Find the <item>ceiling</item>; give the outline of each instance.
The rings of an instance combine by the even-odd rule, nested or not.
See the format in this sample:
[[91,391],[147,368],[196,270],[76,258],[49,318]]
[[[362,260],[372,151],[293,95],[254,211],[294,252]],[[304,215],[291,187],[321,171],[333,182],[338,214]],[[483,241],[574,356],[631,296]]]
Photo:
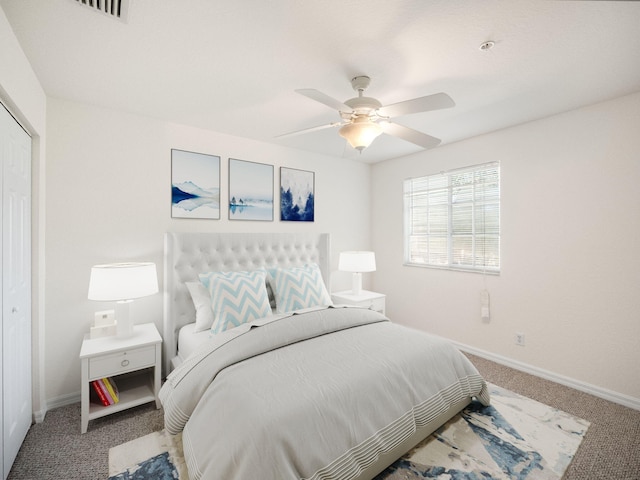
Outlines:
[[[421,151],[413,144],[383,134],[359,155],[332,128],[285,138],[273,138],[281,134],[338,121],[338,112],[296,93],[295,89],[314,88],[341,101],[355,96],[349,80],[356,75],[369,75],[372,80],[366,94],[386,104],[446,91],[457,103],[454,108],[397,117],[396,122],[439,138],[445,144],[619,96],[640,91],[640,2],[512,0],[268,0],[131,0],[126,23],[79,4],[76,0],[0,0],[0,4],[48,96],[98,105],[247,138],[372,163]],[[490,39],[496,45],[485,52],[478,47]]]

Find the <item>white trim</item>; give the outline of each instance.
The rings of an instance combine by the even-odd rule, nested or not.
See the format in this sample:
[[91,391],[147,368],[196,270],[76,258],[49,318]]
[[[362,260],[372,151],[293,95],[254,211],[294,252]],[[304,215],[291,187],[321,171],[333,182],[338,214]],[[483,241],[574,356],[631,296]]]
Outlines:
[[448,339],[445,339],[463,351],[495,362],[499,364],[555,382],[615,403],[640,411],[640,399],[624,394],[600,387],[568,377],[537,367],[515,360]]
[[37,423],[35,424],[41,423],[44,421],[46,413],[48,413],[44,410],[37,410],[39,411],[34,411],[32,414],[32,419],[33,423]]
[[81,400],[81,395],[80,391],[72,393],[63,395],[54,398],[47,401],[47,407],[46,411],[80,402]]
[[[18,115],[14,114],[14,112],[7,104],[8,102],[5,103],[2,99],[2,97],[0,97],[0,105],[5,108],[5,109],[13,119],[20,127],[30,138],[31,139],[33,139],[33,136],[29,129],[19,120]],[[33,154],[32,157],[33,159]]]
[[46,403],[43,403],[43,408],[38,410],[34,410],[32,414],[33,421],[36,423],[42,423],[44,420],[46,415],[50,410],[81,402],[81,394],[79,391],[74,393],[64,395],[47,400]]

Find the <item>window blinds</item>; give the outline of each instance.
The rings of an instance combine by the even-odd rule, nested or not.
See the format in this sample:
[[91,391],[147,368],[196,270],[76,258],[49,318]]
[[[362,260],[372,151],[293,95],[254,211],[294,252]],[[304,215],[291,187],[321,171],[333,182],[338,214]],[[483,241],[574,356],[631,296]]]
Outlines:
[[495,162],[417,178],[407,179],[404,183],[405,227],[405,264],[498,273],[500,266],[500,165]]

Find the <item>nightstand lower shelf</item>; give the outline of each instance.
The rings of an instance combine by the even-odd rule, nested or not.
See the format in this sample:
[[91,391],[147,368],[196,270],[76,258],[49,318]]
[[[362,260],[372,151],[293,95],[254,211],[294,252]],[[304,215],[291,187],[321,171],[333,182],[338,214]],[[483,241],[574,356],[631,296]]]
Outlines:
[[87,419],[92,420],[147,403],[157,400],[153,388],[151,373],[144,372],[140,373],[123,375],[114,378],[119,390],[119,402],[113,405],[105,406],[95,403],[90,403]]

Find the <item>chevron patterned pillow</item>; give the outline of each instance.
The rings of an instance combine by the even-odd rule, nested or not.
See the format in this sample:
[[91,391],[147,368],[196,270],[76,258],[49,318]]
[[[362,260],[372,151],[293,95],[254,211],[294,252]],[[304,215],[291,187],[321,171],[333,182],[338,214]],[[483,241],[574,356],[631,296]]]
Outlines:
[[320,269],[317,264],[310,264],[302,267],[284,268],[278,268],[275,273],[275,292],[277,313],[282,313],[316,306],[329,305],[333,304],[324,283]]
[[211,295],[211,305],[214,315],[214,320],[210,331],[215,334],[272,314],[265,285],[266,273],[263,269],[249,272],[212,272],[200,275],[200,280],[208,289]]

